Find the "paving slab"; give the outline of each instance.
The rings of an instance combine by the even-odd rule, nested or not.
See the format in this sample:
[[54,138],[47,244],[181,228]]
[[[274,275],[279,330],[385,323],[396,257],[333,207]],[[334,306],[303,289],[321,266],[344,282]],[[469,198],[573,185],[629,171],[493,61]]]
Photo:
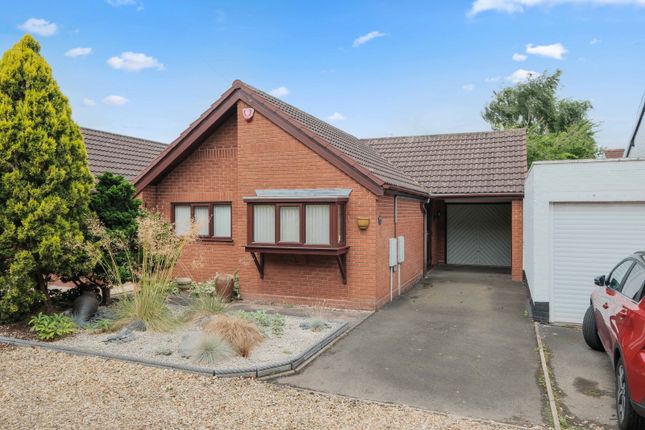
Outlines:
[[522,284],[511,281],[508,274],[488,271],[445,268],[433,271],[430,277],[370,317],[319,357],[300,374],[282,378],[278,382],[295,386],[367,399],[405,404],[456,415],[481,418],[519,424],[544,424],[542,395],[535,379],[540,369],[533,326],[526,313],[526,293]]
[[614,384],[614,375],[612,365],[606,353],[592,350],[585,344],[580,326],[540,325],[540,331],[550,355],[550,363],[560,395],[561,403],[564,407],[568,423],[585,428],[616,428],[617,423],[615,409]]

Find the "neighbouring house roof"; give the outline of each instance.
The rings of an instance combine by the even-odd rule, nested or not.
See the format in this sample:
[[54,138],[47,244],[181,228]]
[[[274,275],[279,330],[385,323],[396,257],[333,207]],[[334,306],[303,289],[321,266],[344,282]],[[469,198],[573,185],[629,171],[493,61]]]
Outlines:
[[604,158],[609,159],[623,158],[624,153],[624,149],[605,149],[603,150]]
[[128,136],[81,127],[81,131],[85,142],[90,170],[96,176],[107,171],[120,175],[131,181],[168,146],[162,143]]
[[399,168],[407,173],[428,189],[431,195],[509,194],[524,194],[524,182],[527,172],[526,135],[524,128],[513,130],[418,136],[365,139],[364,141],[377,150],[387,159]]

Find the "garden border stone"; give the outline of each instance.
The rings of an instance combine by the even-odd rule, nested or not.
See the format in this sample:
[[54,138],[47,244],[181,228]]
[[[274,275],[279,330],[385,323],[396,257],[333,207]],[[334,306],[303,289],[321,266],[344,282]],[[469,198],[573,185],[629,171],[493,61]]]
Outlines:
[[92,356],[124,361],[146,365],[220,377],[264,378],[270,376],[297,370],[297,368],[347,331],[349,327],[348,321],[344,322],[321,340],[290,360],[285,360],[265,365],[242,368],[221,369],[217,370],[188,365],[172,364],[152,359],[140,358],[59,345],[51,343],[0,336],[0,343],[26,347],[35,347],[77,355]]

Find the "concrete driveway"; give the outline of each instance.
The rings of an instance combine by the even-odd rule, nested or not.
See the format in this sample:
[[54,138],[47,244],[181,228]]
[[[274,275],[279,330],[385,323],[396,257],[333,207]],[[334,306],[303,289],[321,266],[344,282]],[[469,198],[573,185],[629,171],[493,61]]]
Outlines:
[[616,428],[617,421],[615,409],[614,384],[614,372],[609,358],[606,353],[592,350],[585,344],[580,327],[569,327],[553,325],[539,327],[546,347],[550,353],[550,363],[560,395],[560,402],[565,410],[567,422],[572,425],[583,428]]
[[301,387],[380,401],[400,403],[453,414],[521,424],[543,424],[541,392],[535,380],[539,367],[533,325],[526,315],[526,294],[523,285],[511,281],[509,274],[447,268],[434,270],[430,278],[372,316],[323,354],[300,374],[282,378],[277,381]]

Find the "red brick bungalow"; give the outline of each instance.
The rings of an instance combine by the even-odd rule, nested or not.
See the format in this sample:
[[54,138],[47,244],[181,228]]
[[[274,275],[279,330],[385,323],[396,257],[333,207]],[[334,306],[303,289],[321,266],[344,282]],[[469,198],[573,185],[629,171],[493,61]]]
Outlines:
[[[499,191],[488,193],[485,184],[463,196],[433,194],[424,178],[443,175],[441,170],[423,157],[400,156],[396,139],[361,140],[240,81],[234,81],[233,86],[155,159],[133,182],[147,207],[156,209],[175,223],[180,234],[192,217],[201,225],[200,240],[184,251],[177,273],[198,280],[210,279],[216,272],[229,273],[239,270],[242,297],[250,299],[354,308],[374,309],[389,301],[392,291],[404,290],[419,280],[430,265],[455,262],[441,249],[445,240],[446,207],[451,213],[450,203],[475,202],[482,213],[482,203],[493,203],[508,210],[491,212],[489,223],[498,226],[494,218],[501,214],[504,219],[496,231],[508,236],[514,278],[521,278],[521,183],[526,172],[524,131],[474,134],[484,144],[494,142],[493,152],[513,151],[513,179],[504,177],[495,160],[480,160],[499,180],[490,179],[491,185],[500,185]],[[388,240],[404,236],[405,258],[390,282]],[[462,163],[468,160],[448,148],[446,152]],[[443,166],[446,155],[439,151],[436,166]],[[472,157],[477,157],[480,149],[471,144]],[[458,135],[464,147],[469,135]],[[472,174],[483,174],[472,165]],[[514,240],[510,241],[511,221]],[[423,171],[415,172],[414,165]]]

